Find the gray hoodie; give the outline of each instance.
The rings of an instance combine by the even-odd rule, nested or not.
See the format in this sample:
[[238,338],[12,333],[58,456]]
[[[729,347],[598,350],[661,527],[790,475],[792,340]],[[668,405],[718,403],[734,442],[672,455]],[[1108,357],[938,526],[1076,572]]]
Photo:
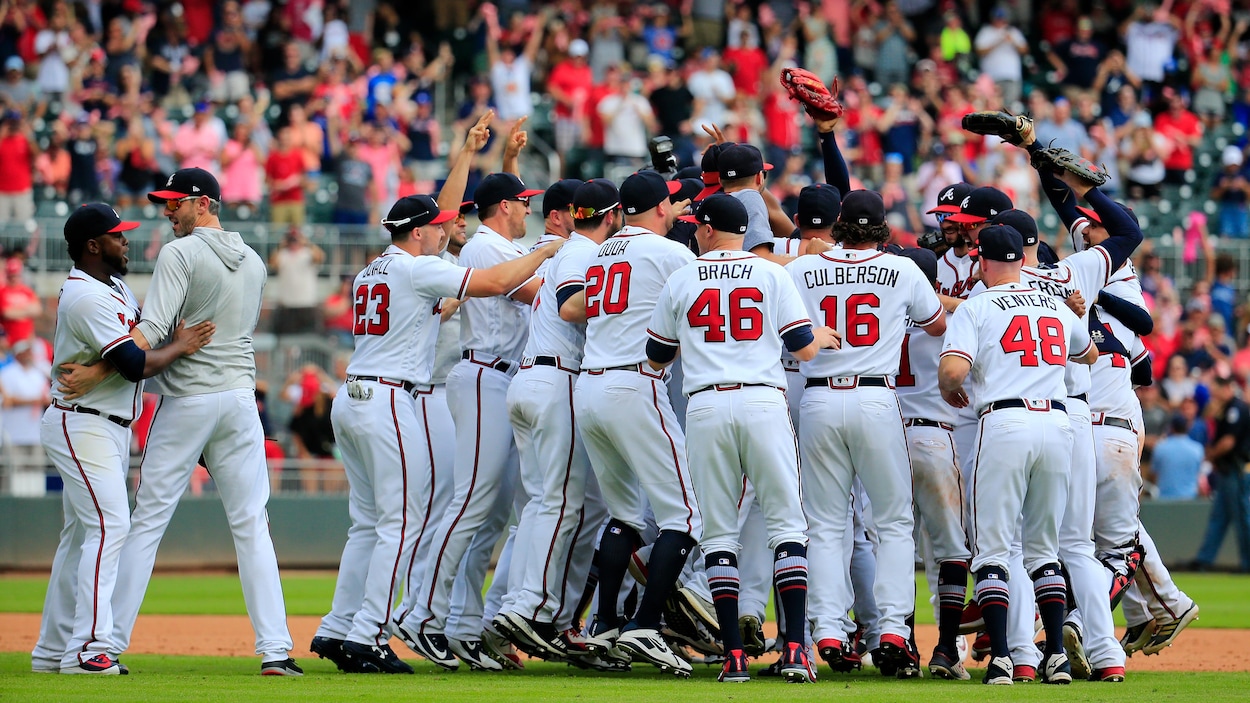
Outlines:
[[255,363],[252,336],[259,318],[267,270],[259,255],[245,244],[238,233],[198,226],[190,235],[166,243],[159,252],[150,286],[137,327],[153,347],[167,343],[180,319],[189,327],[207,319],[216,324],[216,331],[211,342],[194,355],[178,359],[162,373],[149,381],[150,391],[165,395],[181,397],[235,389],[255,387]]

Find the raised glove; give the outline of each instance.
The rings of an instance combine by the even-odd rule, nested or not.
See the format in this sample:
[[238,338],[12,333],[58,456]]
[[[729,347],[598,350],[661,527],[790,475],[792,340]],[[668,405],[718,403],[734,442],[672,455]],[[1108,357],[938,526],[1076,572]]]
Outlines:
[[1067,171],[1072,173],[1095,186],[1100,186],[1109,181],[1109,175],[1101,167],[1064,148],[1058,147],[1049,147],[1034,150],[1030,153],[1032,166],[1040,171],[1047,169],[1053,171]]
[[1031,118],[1021,115],[1012,115],[1006,112],[990,111],[968,113],[962,119],[962,127],[966,130],[977,134],[998,136],[1008,143],[1019,146],[1033,139],[1033,122]]
[[803,104],[806,111],[814,120],[832,120],[842,116],[844,109],[836,97],[839,90],[838,78],[834,78],[832,92],[813,72],[800,68],[786,68],[781,71],[780,80],[781,84],[791,98]]

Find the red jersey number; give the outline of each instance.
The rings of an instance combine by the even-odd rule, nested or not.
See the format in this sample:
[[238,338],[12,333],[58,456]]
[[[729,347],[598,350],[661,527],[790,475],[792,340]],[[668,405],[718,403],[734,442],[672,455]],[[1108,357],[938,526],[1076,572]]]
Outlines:
[[356,288],[354,299],[354,316],[353,335],[361,335],[379,336],[386,334],[389,330],[389,288],[387,284],[376,284],[371,286],[363,285]]
[[1062,324],[1057,318],[1044,317],[1037,319],[1035,332],[1031,321],[1026,315],[1013,317],[1001,339],[1001,346],[1004,352],[1009,353],[1020,354],[1020,365],[1027,367],[1039,367],[1039,358],[1044,364],[1063,366],[1067,361],[1067,346]]
[[757,307],[748,305],[749,302],[763,303],[763,293],[757,288],[745,288],[735,289],[729,292],[728,304],[722,313],[721,289],[708,288],[702,291],[687,313],[687,321],[691,328],[706,328],[704,342],[717,343],[726,341],[725,327],[728,325],[730,336],[736,341],[752,341],[760,339],[763,333],[763,312]]
[[896,387],[914,387],[916,384],[916,378],[913,374],[910,365],[909,343],[910,337],[910,333],[904,335],[900,360],[899,372],[896,377],[895,382]]
[[606,268],[599,265],[593,266],[587,271],[585,293],[587,318],[593,318],[603,314],[613,315],[623,313],[628,307],[629,286],[632,267],[629,262],[617,262]]
[[845,315],[840,315],[839,300],[837,296],[828,296],[821,301],[820,306],[825,315],[825,325],[835,329],[840,329],[838,323],[844,316],[843,344],[858,347],[874,346],[880,339],[880,320],[873,311],[880,308],[880,298],[874,293],[857,293],[847,297],[845,301]]

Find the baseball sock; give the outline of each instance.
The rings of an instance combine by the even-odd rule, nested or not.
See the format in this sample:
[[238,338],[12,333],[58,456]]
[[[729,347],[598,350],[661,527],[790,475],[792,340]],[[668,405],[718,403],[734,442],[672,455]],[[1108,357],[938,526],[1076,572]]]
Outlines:
[[984,567],[977,572],[977,580],[975,586],[975,595],[981,609],[986,629],[991,641],[991,652],[994,657],[1010,657],[1007,636],[1009,594],[1006,571],[1003,567],[991,565]]
[[939,616],[939,645],[950,654],[955,654],[957,650],[956,642],[963,612],[967,589],[968,571],[966,561],[949,561],[940,563],[938,578]]
[[1044,629],[1047,654],[1063,651],[1063,638],[1062,629],[1067,601],[1067,587],[1058,563],[1049,563],[1032,573],[1035,597]]
[[619,594],[632,553],[640,546],[640,537],[634,528],[616,519],[611,519],[605,528],[600,541],[599,556],[599,586],[598,619],[604,628],[615,628],[618,624],[617,606]]
[[592,558],[592,562],[587,581],[585,584],[573,615],[573,621],[576,623],[582,620],[594,597],[595,592],[598,586],[599,576],[598,572],[600,555],[597,549]]
[[784,615],[784,637],[787,642],[805,644],[806,606],[808,582],[808,563],[806,546],[795,541],[779,544],[775,550],[774,575],[780,612]]
[[647,566],[648,579],[634,620],[640,628],[659,629],[664,604],[671,593],[691,551],[698,543],[690,534],[670,530],[663,530],[655,541]]
[[741,634],[738,628],[740,579],[736,555],[727,551],[711,552],[705,556],[706,573],[722,637],[722,642],[726,651],[741,650],[743,646]]

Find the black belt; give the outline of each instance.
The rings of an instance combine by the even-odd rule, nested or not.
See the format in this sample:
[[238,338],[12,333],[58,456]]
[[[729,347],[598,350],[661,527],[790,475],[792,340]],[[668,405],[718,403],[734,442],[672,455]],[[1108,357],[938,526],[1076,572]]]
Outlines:
[[397,387],[410,393],[418,386],[412,382],[390,379],[374,376],[366,376],[350,375],[345,379],[349,382],[364,381],[374,382],[389,386]]
[[600,375],[607,371],[627,371],[637,373],[651,379],[664,380],[664,370],[654,370],[646,361],[635,364],[622,365],[609,367],[591,368],[582,368],[580,372],[593,376]]
[[953,431],[953,425],[949,423],[921,418],[906,419],[903,426],[908,427],[930,427],[939,428],[948,431]]
[[462,360],[469,360],[474,363],[491,368],[502,372],[507,373],[512,369],[512,364],[500,357],[496,357],[495,361],[488,363],[480,362],[473,358],[473,351],[465,349],[462,353]]
[[1107,426],[1120,428],[1134,432],[1132,423],[1126,419],[1115,417],[1103,416],[1092,421],[1093,425]]
[[1077,400],[1088,404],[1087,394],[1083,393],[1081,394],[1069,396],[1070,399]]
[[[994,411],[1006,409],[1017,409],[1021,408],[1041,412],[1046,412],[1052,410],[1058,410],[1062,412],[1066,412],[1066,407],[1064,403],[1056,400],[1050,401],[1027,401],[1023,399],[1007,399],[994,402],[989,404],[981,411],[980,416]],[[1046,406],[1035,407],[1031,404],[1034,402],[1045,402]]]
[[882,387],[887,388],[891,387],[889,381],[883,376],[852,376],[855,380],[854,385],[844,386],[834,385],[833,380],[837,377],[809,378],[805,384],[806,388],[818,387],[822,386],[834,389],[851,389],[859,387]]
[[522,359],[520,369],[527,369],[536,366],[542,366],[554,368],[570,373],[575,374],[579,373],[579,367],[575,365],[570,366],[566,366],[560,357],[549,355],[539,355],[541,356],[529,357]]
[[777,390],[783,390],[771,384],[759,383],[747,383],[743,384],[717,384],[703,387],[694,391],[689,394],[690,396],[710,390],[723,391],[734,391],[749,387],[766,387],[773,388]]
[[103,413],[95,409],[83,406],[67,404],[54,400],[53,405],[59,409],[66,411],[98,416],[124,428],[128,428],[132,425],[132,420],[122,418],[118,416]]

